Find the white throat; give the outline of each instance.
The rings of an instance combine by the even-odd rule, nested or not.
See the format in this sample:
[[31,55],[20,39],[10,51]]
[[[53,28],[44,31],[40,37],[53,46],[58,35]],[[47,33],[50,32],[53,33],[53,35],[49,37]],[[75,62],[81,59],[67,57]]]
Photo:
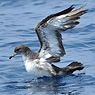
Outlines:
[[24,62],[25,63],[28,58],[26,58],[28,57],[24,55],[26,54],[21,54],[22,56],[22,58]]

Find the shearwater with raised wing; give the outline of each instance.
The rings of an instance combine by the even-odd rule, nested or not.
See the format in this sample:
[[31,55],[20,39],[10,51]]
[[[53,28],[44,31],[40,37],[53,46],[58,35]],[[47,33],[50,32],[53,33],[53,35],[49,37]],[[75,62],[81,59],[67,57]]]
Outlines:
[[52,63],[61,61],[60,60],[60,56],[61,57],[65,55],[65,51],[62,43],[62,39],[61,32],[63,32],[68,29],[72,28],[79,24],[78,20],[79,20],[81,15],[85,14],[88,11],[86,10],[82,10],[86,5],[85,3],[85,5],[78,9],[74,11],[71,11],[74,9],[73,5],[67,9],[64,10],[58,13],[48,16],[39,23],[35,28],[35,30],[39,39],[41,46],[38,52],[37,53],[30,50],[30,48],[24,45],[20,45],[15,48],[14,53],[13,55],[9,57],[10,59],[15,56],[17,55],[21,55],[23,59],[27,72],[33,76],[38,77],[48,76],[55,77],[59,76],[61,74],[71,74],[75,71],[77,70],[81,70],[85,67],[82,66],[84,65],[79,62],[73,62],[67,66],[62,68],[58,67],[53,64]]

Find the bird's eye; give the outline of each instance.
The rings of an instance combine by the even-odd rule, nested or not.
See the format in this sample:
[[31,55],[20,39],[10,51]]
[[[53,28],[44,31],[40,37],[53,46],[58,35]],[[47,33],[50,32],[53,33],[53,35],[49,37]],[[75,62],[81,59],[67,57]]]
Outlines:
[[20,49],[20,48],[16,50],[17,51],[21,50]]
[[17,52],[22,48],[19,48],[14,51]]

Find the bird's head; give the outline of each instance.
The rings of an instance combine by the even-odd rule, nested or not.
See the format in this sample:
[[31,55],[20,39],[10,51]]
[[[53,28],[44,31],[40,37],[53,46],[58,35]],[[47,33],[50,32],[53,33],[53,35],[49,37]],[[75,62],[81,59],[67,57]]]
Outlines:
[[8,58],[10,59],[15,56],[17,55],[21,55],[27,53],[27,50],[31,50],[26,46],[24,45],[21,45],[17,46],[14,50],[14,54]]

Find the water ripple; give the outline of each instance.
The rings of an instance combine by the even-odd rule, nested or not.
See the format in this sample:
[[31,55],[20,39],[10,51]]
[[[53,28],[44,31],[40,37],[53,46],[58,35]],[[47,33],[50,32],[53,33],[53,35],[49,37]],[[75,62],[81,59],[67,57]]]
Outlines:
[[67,95],[94,95],[95,93],[95,62],[95,11],[95,0],[88,0],[86,1],[87,5],[84,9],[89,9],[88,13],[81,17],[80,22],[80,24],[75,28],[68,30],[63,33],[62,34],[63,38],[63,42],[66,53],[66,54],[62,59],[62,61],[55,65],[62,67],[66,66],[73,61],[79,61],[83,63],[85,67],[83,71],[78,72],[78,71],[73,74],[75,75],[69,76],[61,76],[57,78],[48,78],[46,77],[42,78],[38,78],[36,79],[29,75],[26,71],[24,65],[20,56],[17,56],[11,60],[8,59],[11,54],[13,54],[13,51],[15,47],[21,44],[23,44],[29,47],[34,51],[36,52],[38,51],[40,47],[40,43],[37,37],[36,32],[34,32],[34,27],[45,17],[50,14],[56,13],[60,11],[61,10],[65,9],[73,4],[76,4],[74,5],[77,9],[78,8],[84,4],[85,4],[85,1],[77,0],[79,1],[73,0],[66,0],[55,0],[52,2],[49,0],[43,1],[45,0],[17,0],[1,0],[0,3],[0,95],[35,95],[62,95],[60,94]]

